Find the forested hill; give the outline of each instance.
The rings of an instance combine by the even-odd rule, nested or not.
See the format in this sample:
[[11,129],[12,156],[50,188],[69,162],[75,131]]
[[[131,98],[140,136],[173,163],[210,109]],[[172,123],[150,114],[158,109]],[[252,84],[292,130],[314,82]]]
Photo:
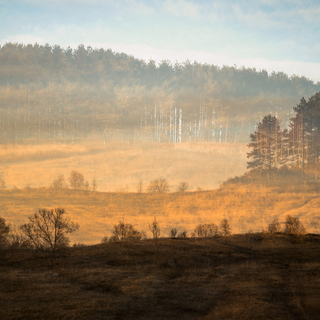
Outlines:
[[25,139],[44,139],[67,140],[71,137],[102,136],[107,139],[114,135],[114,131],[127,136],[135,135],[134,139],[150,139],[160,141],[182,142],[188,140],[235,142],[247,142],[256,122],[268,113],[277,114],[286,122],[292,113],[292,109],[300,100],[302,96],[307,98],[320,90],[320,82],[316,84],[304,77],[293,76],[289,77],[282,72],[268,74],[266,70],[258,71],[254,69],[202,64],[196,62],[172,63],[166,60],[157,64],[153,61],[143,61],[123,53],[117,53],[110,50],[86,48],[81,45],[76,49],[63,49],[58,46],[27,45],[7,43],[0,48],[0,142]]

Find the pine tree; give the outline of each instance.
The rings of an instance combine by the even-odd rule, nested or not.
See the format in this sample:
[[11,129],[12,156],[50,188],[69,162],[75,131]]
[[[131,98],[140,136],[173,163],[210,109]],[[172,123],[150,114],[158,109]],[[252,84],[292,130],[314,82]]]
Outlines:
[[249,148],[251,148],[251,152],[247,153],[247,157],[253,159],[250,161],[248,161],[247,169],[260,169],[269,170],[269,178],[271,178],[271,172],[272,168],[277,167],[283,164],[284,158],[285,141],[284,137],[284,132],[280,128],[280,122],[275,116],[269,115],[264,117],[262,121],[258,123],[256,131],[250,135],[251,141],[248,145]]

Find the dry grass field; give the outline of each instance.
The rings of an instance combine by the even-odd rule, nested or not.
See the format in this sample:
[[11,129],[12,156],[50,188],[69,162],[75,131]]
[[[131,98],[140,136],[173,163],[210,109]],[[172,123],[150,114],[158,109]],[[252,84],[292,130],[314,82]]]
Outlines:
[[88,141],[81,144],[59,145],[54,144],[26,145],[0,145],[0,170],[2,170],[8,188],[16,187],[21,188],[28,186],[35,188],[40,187],[48,187],[59,174],[63,174],[67,180],[72,170],[80,171],[90,183],[94,177],[98,180],[98,191],[125,191],[136,192],[138,181],[142,180],[145,188],[150,181],[161,176],[169,180],[173,192],[180,181],[184,180],[188,182],[191,190],[195,190],[199,187],[207,190],[217,188],[219,183],[232,176],[242,174],[246,169],[246,154],[247,148],[245,144],[194,143],[174,144],[155,143],[129,144],[118,142],[110,142],[106,143],[94,141]]
[[0,216],[4,217],[8,222],[17,225],[27,222],[27,217],[34,213],[37,209],[60,207],[65,209],[72,220],[80,224],[80,229],[70,237],[72,243],[94,244],[99,243],[103,236],[109,236],[113,230],[113,226],[122,220],[133,225],[136,229],[146,231],[149,237],[148,226],[155,216],[161,225],[162,236],[166,237],[171,228],[176,227],[179,232],[186,229],[190,234],[199,223],[218,223],[224,218],[229,218],[233,233],[258,232],[267,228],[268,224],[276,218],[283,222],[288,214],[298,217],[304,225],[308,233],[320,233],[320,217],[319,213],[320,201],[319,191],[309,190],[305,187],[285,191],[277,190],[271,187],[250,186],[220,188],[216,190],[179,193],[158,193],[154,194],[144,193],[127,193],[121,192],[115,193],[63,190],[59,192],[44,188],[0,191]]
[[113,319],[176,319],[190,320],[225,319],[319,319],[320,309],[320,236],[308,235],[299,237],[282,235],[248,234],[235,235],[224,238],[198,239],[160,239],[156,244],[152,239],[138,242],[116,243],[86,247],[69,248],[62,252],[38,252],[19,250],[10,250],[1,252],[0,268],[0,319]]

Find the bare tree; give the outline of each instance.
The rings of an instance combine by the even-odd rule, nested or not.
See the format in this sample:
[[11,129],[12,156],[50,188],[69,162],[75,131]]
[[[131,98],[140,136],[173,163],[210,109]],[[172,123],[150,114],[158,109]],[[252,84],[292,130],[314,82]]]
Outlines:
[[176,228],[172,228],[169,232],[169,237],[174,238],[176,237],[177,233],[177,229]]
[[223,219],[220,223],[220,227],[222,235],[226,236],[231,234],[231,227],[228,219]]
[[285,233],[290,234],[305,234],[306,232],[306,231],[303,225],[300,221],[299,218],[296,218],[290,215],[287,215],[285,223]]
[[159,179],[155,179],[150,182],[147,188],[148,192],[152,192],[150,193],[157,192],[167,192],[170,190],[168,180],[164,178],[157,178]]
[[54,180],[52,184],[52,188],[56,190],[67,188],[68,188],[67,182],[65,180],[64,175],[60,174],[57,179]]
[[70,187],[76,190],[80,190],[84,189],[85,185],[85,182],[83,174],[75,170],[73,170],[70,175],[69,179]]
[[141,178],[140,180],[137,187],[137,191],[138,193],[142,193],[143,191],[143,182]]
[[154,239],[156,239],[160,237],[160,233],[161,233],[159,222],[155,219],[157,218],[155,216],[153,222],[149,224],[148,228],[149,230],[152,234]]
[[98,185],[97,181],[95,177],[93,177],[92,182],[92,190],[93,192],[97,190]]
[[183,181],[181,182],[180,182],[177,188],[177,191],[180,192],[184,192],[188,189],[189,185],[188,182]]
[[66,213],[64,209],[58,208],[49,210],[45,209],[41,209],[33,215],[29,217],[29,223],[20,225],[20,228],[22,232],[30,241],[36,249],[46,249],[55,250],[58,248],[67,246],[69,243],[69,238],[65,235],[73,233],[79,229],[79,225],[70,221],[69,219],[65,217]]
[[277,220],[279,219],[274,219],[268,226],[268,232],[272,234],[276,233],[281,231],[281,226],[279,221]]

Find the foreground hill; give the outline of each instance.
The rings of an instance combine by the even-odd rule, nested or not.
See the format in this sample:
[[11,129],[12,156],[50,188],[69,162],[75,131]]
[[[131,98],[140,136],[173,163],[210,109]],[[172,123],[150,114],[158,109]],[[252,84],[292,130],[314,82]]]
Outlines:
[[315,235],[298,236],[249,234],[231,236],[224,238],[175,240],[161,239],[156,243],[152,240],[124,243],[112,243],[105,245],[71,248],[59,253],[19,251],[11,251],[1,252],[0,271],[0,319],[161,319],[318,319],[320,311],[319,299],[320,293],[320,237]]

